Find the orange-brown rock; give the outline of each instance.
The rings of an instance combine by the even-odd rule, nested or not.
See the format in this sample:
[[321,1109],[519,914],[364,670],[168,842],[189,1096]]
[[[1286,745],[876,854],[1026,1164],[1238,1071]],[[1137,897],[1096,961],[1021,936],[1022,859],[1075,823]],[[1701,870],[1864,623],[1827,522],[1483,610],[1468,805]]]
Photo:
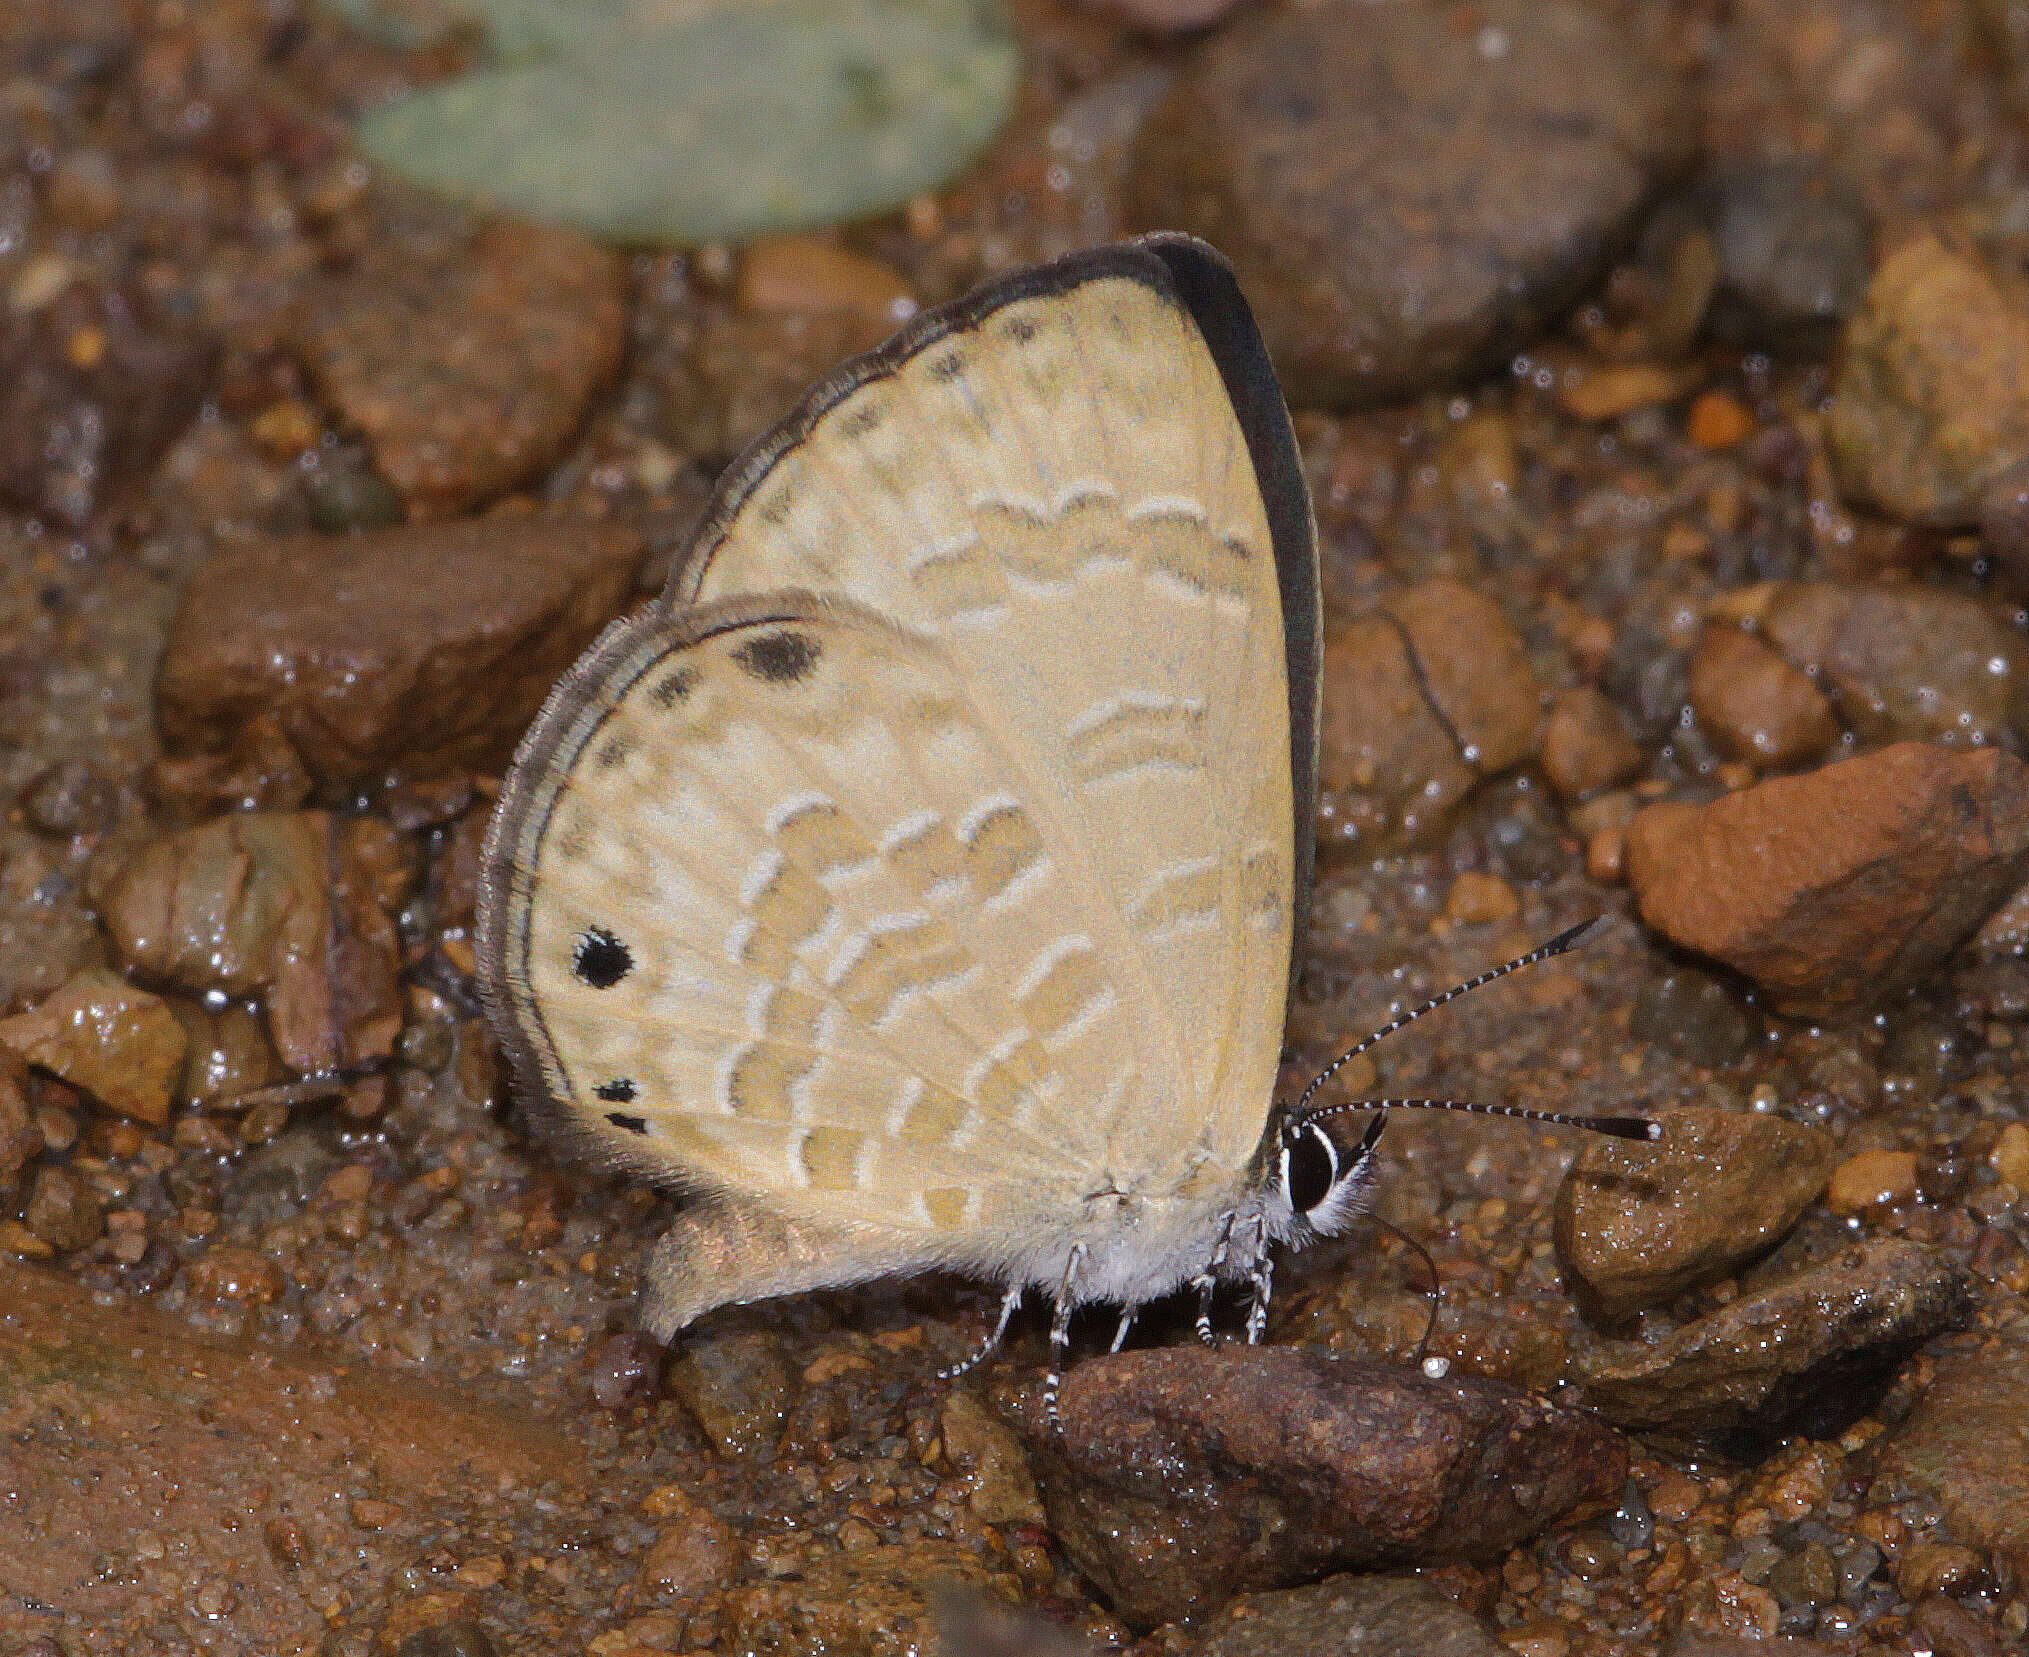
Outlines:
[[1831,705],[1807,675],[1743,629],[1713,625],[1704,631],[1690,665],[1690,702],[1703,730],[1723,755],[1771,770],[1786,770],[1821,759],[1840,733]]
[[347,273],[324,284],[304,307],[293,345],[323,397],[367,440],[377,471],[401,496],[412,522],[450,517],[532,479],[553,464],[576,434],[595,395],[617,371],[625,341],[628,286],[619,257],[572,232],[501,219],[450,235],[397,223],[385,226]]
[[1864,1005],[1918,978],[1952,952],[2029,875],[2029,766],[2000,750],[1955,751],[1908,742],[1799,776],[1769,780],[1699,807],[1670,802],[1639,812],[1629,830],[1627,865],[1644,921],[1679,945],[1724,962],[1762,984],[1781,1011],[1820,1012]]
[[319,783],[335,789],[377,781],[391,772],[423,777],[460,769],[499,770],[550,687],[629,595],[643,545],[634,531],[616,526],[535,518],[491,518],[344,537],[297,536],[220,553],[196,570],[181,595],[157,677],[157,716],[166,746],[185,753],[227,749],[251,720],[270,718]]

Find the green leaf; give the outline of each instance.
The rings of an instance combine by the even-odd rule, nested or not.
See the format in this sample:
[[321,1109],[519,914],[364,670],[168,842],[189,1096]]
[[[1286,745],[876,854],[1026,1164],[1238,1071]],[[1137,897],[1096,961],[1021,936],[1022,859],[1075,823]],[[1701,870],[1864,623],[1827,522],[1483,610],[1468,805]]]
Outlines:
[[469,201],[628,242],[696,243],[820,225],[887,210],[955,175],[988,143],[1011,107],[1020,55],[998,0],[472,0],[458,0],[459,10],[484,22],[494,50],[490,66],[382,108],[361,121],[359,141],[375,162],[413,181]]

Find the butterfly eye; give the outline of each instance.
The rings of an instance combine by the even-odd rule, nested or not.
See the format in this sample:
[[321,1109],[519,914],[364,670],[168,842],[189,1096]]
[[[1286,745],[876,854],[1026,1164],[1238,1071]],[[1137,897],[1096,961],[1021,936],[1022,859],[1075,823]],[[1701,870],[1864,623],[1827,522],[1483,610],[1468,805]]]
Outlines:
[[1282,1178],[1284,1191],[1291,1206],[1297,1213],[1306,1214],[1319,1206],[1330,1194],[1338,1179],[1339,1162],[1337,1149],[1324,1130],[1312,1122],[1298,1128],[1285,1141],[1282,1154]]

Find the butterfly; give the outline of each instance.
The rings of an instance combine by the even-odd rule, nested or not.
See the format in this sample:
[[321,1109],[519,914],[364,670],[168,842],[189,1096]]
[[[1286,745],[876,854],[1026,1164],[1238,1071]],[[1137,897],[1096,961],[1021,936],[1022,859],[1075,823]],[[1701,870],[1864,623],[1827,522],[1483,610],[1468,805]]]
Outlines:
[[[1219,1284],[1250,1285],[1247,1338],[1262,1334],[1276,1249],[1335,1234],[1357,1213],[1383,1115],[1351,1146],[1326,1126],[1339,1110],[1442,1101],[1367,1101],[1325,1110],[1273,1103],[1293,954],[1312,882],[1321,608],[1314,523],[1291,423],[1252,315],[1225,260],[1196,239],[1161,233],[1016,273],[916,319],[885,346],[842,367],[729,470],[660,600],[610,627],[553,692],[515,756],[483,855],[478,937],[483,992],[501,1040],[538,1112],[593,1156],[690,1197],[646,1266],[644,1323],[661,1340],[718,1306],[935,1268],[976,1274],[1005,1288],[992,1351],[1027,1288],[1053,1298],[1051,1406],[1072,1310],[1095,1301],[1120,1305],[1117,1349],[1141,1305],[1194,1285],[1203,1335]],[[1499,972],[1572,946],[1582,927]]]

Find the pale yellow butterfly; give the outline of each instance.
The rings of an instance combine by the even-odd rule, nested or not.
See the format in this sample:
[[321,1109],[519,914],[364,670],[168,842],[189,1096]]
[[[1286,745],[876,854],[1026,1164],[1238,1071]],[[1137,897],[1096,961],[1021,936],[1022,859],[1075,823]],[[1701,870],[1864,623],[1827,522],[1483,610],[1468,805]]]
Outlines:
[[1342,1150],[1314,1112],[1271,1110],[1295,934],[1311,877],[1319,617],[1314,525],[1289,420],[1251,315],[1225,262],[1202,242],[1161,234],[1021,272],[918,319],[882,349],[841,369],[728,472],[687,556],[650,612],[614,625],[558,687],[518,752],[485,851],[479,930],[483,983],[498,1031],[529,1093],[581,1145],[691,1197],[648,1265],[645,1322],[662,1339],[715,1306],[947,1267],[1005,1286],[1000,1330],[1028,1286],[1055,1297],[1054,1344],[1080,1303],[1138,1306],[1186,1284],[1252,1283],[1249,1338],[1260,1335],[1275,1244],[1301,1244],[1348,1222],[1370,1167],[1374,1134]]

